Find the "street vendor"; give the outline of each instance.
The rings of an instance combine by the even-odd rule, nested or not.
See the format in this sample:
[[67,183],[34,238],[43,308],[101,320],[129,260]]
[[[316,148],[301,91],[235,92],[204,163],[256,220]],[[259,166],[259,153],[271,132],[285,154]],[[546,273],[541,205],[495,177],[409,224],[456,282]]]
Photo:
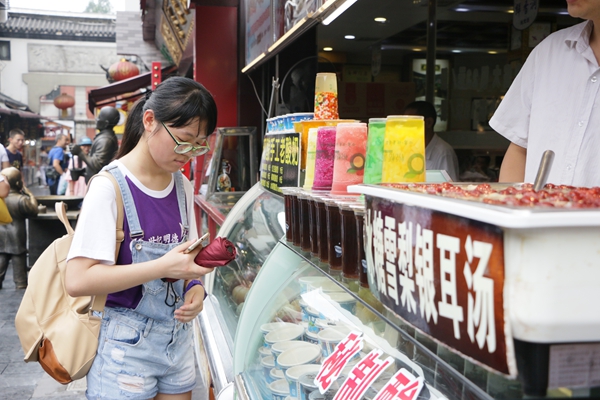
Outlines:
[[512,84],[490,122],[492,128],[511,141],[502,164],[499,178],[500,182],[533,182],[544,150],[554,150],[555,157],[548,179],[549,183],[579,186],[600,186],[600,171],[597,167],[598,161],[597,153],[600,146],[600,113],[597,106],[600,101],[600,30],[600,6],[597,0],[567,0],[568,13],[573,17],[585,19],[582,23],[553,33],[539,44],[532,52]]

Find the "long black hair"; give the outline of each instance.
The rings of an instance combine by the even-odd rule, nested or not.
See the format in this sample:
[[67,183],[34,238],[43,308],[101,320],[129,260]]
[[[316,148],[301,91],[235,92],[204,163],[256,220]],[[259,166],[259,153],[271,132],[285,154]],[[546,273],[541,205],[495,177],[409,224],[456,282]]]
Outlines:
[[146,110],[153,110],[156,119],[161,122],[168,123],[174,127],[187,126],[193,119],[197,118],[201,121],[206,121],[207,135],[212,134],[216,127],[217,121],[217,109],[215,101],[209,91],[201,84],[191,79],[183,77],[171,77],[162,82],[153,92],[149,92],[134,104],[127,118],[121,145],[115,159],[118,159],[126,155],[137,145],[144,132],[143,115]]

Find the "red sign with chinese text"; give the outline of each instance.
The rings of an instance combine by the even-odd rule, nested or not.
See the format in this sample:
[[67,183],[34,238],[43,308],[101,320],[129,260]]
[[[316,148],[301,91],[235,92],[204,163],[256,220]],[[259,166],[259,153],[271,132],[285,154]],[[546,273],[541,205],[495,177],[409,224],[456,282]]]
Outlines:
[[384,306],[429,336],[497,371],[507,375],[515,374],[508,366],[513,365],[511,348],[506,345],[508,339],[505,332],[504,295],[504,252],[503,231],[497,226],[419,207],[406,205],[366,195],[365,231],[370,255],[367,260],[372,291],[377,291]]

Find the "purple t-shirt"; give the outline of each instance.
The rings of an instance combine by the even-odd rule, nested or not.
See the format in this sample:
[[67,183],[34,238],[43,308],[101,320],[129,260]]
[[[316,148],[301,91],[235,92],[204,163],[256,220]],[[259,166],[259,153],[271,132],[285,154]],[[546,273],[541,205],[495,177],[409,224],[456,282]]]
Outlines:
[[[145,241],[168,244],[181,242],[183,235],[175,183],[171,192],[164,198],[151,197],[138,188],[129,178],[125,177],[133,197],[136,206],[139,222],[144,234],[141,239]],[[135,308],[138,304],[142,297],[142,285],[107,295],[106,307],[118,307]],[[121,245],[116,265],[127,265],[132,263],[130,229],[126,216],[124,222],[124,240]]]

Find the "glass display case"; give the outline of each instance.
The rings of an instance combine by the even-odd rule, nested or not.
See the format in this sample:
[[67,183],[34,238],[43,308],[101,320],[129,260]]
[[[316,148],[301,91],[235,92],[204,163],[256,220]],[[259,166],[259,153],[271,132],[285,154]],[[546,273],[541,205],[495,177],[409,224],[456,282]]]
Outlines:
[[[377,397],[400,374],[421,389],[408,391],[410,399],[502,399],[525,398],[520,382],[490,371],[471,359],[460,355],[415,329],[396,316],[379,302],[368,287],[369,283],[345,278],[342,271],[330,271],[327,264],[285,239],[284,199],[255,184],[231,210],[219,233],[234,242],[240,254],[235,261],[207,276],[206,286],[209,295],[205,303],[205,311],[200,314],[198,327],[217,399],[230,399],[234,390],[237,399],[311,400],[333,399],[337,391],[347,390],[346,380],[356,381],[358,374],[356,368],[366,361],[387,362],[382,371],[357,398],[376,399],[393,397]],[[347,340],[352,332],[360,336],[362,348],[338,369],[339,375],[330,389],[321,396],[314,384],[314,378],[341,340]],[[594,389],[549,389],[546,398],[594,397]],[[351,399],[339,394],[338,399]]]
[[207,355],[206,361],[210,370],[216,395],[229,393],[234,380],[233,367],[233,343],[241,311],[244,306],[244,300],[263,264],[279,240],[284,234],[284,207],[282,198],[262,188],[259,183],[248,190],[228,211],[227,217],[222,224],[217,236],[225,237],[234,243],[238,251],[236,259],[227,266],[218,268],[212,273],[206,276],[205,285],[209,295],[205,301],[204,311],[200,314],[198,328],[200,332],[202,345]]

